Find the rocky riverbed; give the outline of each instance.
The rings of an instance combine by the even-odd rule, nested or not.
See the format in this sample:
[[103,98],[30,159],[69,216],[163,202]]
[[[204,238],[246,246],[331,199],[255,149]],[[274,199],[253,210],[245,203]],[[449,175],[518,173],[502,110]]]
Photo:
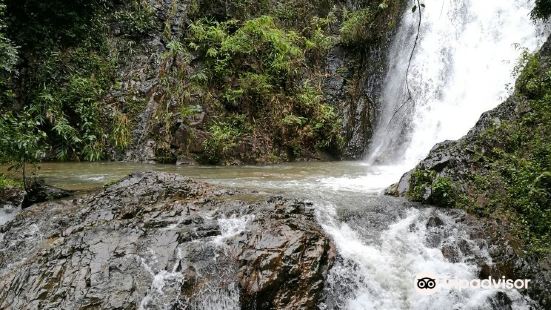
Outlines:
[[334,260],[335,252],[333,244],[316,222],[312,206],[305,202],[225,190],[180,176],[164,173],[135,173],[99,192],[76,198],[38,204],[19,213],[15,219],[0,228],[0,308],[27,309],[49,308],[66,309],[131,309],[216,308],[238,306],[254,309],[290,309],[313,308],[321,298],[325,278]]

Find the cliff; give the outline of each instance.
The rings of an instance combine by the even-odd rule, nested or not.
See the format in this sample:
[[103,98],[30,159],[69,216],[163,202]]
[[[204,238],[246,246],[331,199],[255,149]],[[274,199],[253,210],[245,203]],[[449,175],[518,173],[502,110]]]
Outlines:
[[[6,0],[4,36],[17,48],[15,65],[4,73],[7,81],[0,90],[3,97],[0,108],[6,116],[3,122],[17,124],[1,130],[16,140],[22,140],[25,132],[32,131],[32,158],[62,160],[125,160],[150,162],[227,164],[260,163],[316,159],[359,158],[367,147],[378,108],[381,85],[386,69],[386,50],[404,8],[405,1],[294,1],[240,2],[188,0],[106,2],[101,0],[68,2],[58,1],[46,7],[33,0],[24,5],[18,1]],[[32,124],[36,127],[20,128],[22,124]]]

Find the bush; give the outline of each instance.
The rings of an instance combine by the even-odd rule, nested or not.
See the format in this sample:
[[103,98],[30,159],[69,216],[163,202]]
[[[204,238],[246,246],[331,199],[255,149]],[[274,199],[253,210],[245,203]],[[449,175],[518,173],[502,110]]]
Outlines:
[[15,187],[18,188],[22,187],[22,186],[21,182],[18,181],[7,177],[3,174],[0,173],[0,190],[6,188],[11,188]]
[[18,59],[16,46],[13,43],[6,35],[5,8],[4,1],[0,0],[0,110],[3,105],[10,106],[13,100],[13,90],[10,89],[10,84],[11,74],[14,69]]
[[[106,107],[103,102],[104,95],[115,83],[115,73],[118,63],[107,37],[112,18],[129,27],[129,34],[147,31],[146,10],[142,2],[136,0],[127,5],[125,13],[121,15],[117,4],[105,0],[75,1],[52,0],[46,5],[41,1],[32,0],[23,2],[11,0],[6,0],[8,13],[10,17],[6,33],[20,48],[21,64],[26,67],[15,81],[20,84],[9,85],[13,93],[24,86],[25,92],[18,91],[17,110],[24,110],[26,114],[25,118],[47,135],[40,140],[42,150],[47,150],[47,157],[63,160],[99,160],[105,157],[106,150],[112,145],[120,149],[127,147],[129,138],[128,119],[115,107]],[[13,105],[7,100],[2,100],[1,112],[14,110]],[[1,47],[2,38],[0,38],[0,56],[2,54]],[[3,27],[0,21],[0,37]],[[11,132],[15,134],[16,128],[12,128]]]
[[341,38],[342,43],[349,45],[353,45],[358,44],[365,43],[370,40],[372,34],[371,27],[371,23],[373,23],[373,14],[371,9],[367,8],[356,11],[348,12],[345,15],[345,19],[342,25],[340,30]]
[[203,144],[204,151],[200,159],[202,162],[210,164],[218,164],[227,158],[230,157],[243,133],[247,131],[247,125],[243,116],[236,116],[225,122],[216,122],[209,128],[210,136]]
[[123,34],[131,38],[139,39],[148,34],[156,25],[156,17],[153,10],[146,1],[140,0],[133,0],[116,12],[114,14],[114,20],[120,25]]
[[[192,24],[187,45],[196,52],[206,65],[196,76],[209,78],[192,78],[202,82],[195,85],[202,89],[199,93],[203,95],[214,95],[218,101],[223,103],[224,111],[232,115],[236,113],[243,116],[251,123],[270,124],[270,126],[253,126],[256,134],[271,136],[273,143],[269,147],[281,148],[292,157],[298,157],[304,154],[311,154],[313,149],[338,154],[343,144],[340,135],[340,123],[334,109],[323,101],[322,90],[312,86],[310,81],[302,79],[307,72],[306,52],[318,53],[327,48],[328,40],[322,39],[324,22],[317,20],[316,31],[311,32],[314,37],[306,38],[293,31],[282,28],[272,16],[261,16],[241,23],[234,20],[223,22],[215,22],[202,19]],[[225,122],[223,118],[208,129],[213,137],[205,150],[209,162],[219,162],[226,152],[220,151],[220,144],[232,145],[231,141],[216,138],[220,132],[227,132],[228,128],[221,130],[219,122]],[[211,109],[219,109],[216,105]]]
[[447,177],[438,176],[435,171],[423,169],[416,169],[412,172],[409,184],[410,185],[407,196],[414,201],[433,205],[441,207],[455,207],[458,203],[458,193],[452,180]]
[[430,188],[432,184],[435,175],[436,174],[432,171],[421,169],[415,169],[412,173],[410,178],[409,185],[409,189],[407,195],[411,200],[418,202],[426,202],[426,193]]
[[458,197],[452,181],[452,180],[446,177],[437,177],[432,184],[431,188],[431,192],[430,203],[438,206],[445,207],[453,207],[456,205]]

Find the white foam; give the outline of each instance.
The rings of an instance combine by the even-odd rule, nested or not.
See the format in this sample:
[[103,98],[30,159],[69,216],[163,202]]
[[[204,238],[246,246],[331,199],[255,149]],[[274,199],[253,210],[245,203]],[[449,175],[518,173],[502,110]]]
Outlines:
[[221,234],[214,239],[214,243],[221,244],[226,239],[234,237],[244,232],[248,224],[254,219],[254,215],[247,215],[239,217],[235,214],[227,218],[220,218],[217,220],[220,230]]
[[[415,289],[414,283],[416,274],[429,273],[457,279],[476,279],[478,272],[477,267],[466,262],[469,257],[465,256],[457,263],[449,262],[439,249],[429,247],[425,244],[427,215],[434,211],[430,209],[422,210],[410,209],[405,217],[390,226],[383,232],[377,242],[364,241],[352,227],[335,219],[336,212],[332,206],[320,207],[320,218],[326,231],[331,235],[337,246],[338,253],[344,258],[331,271],[328,282],[329,289],[337,289],[337,295],[347,292],[348,296],[338,296],[346,309],[488,309],[492,309],[489,298],[495,295],[499,290],[491,289],[438,290],[434,295],[419,294]],[[517,291],[511,290],[506,292],[513,301],[513,309],[528,309],[529,302],[522,298]],[[460,234],[462,230],[456,230],[448,239],[459,239],[467,237]],[[453,231],[453,225],[444,215],[440,214],[446,221],[446,229]]]

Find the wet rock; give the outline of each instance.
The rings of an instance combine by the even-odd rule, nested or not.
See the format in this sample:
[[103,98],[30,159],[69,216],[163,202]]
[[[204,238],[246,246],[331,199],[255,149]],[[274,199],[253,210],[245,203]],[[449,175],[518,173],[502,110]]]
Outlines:
[[462,258],[460,251],[454,245],[448,244],[446,244],[441,247],[442,255],[449,261],[455,263],[461,262],[460,261],[461,256]]
[[22,208],[26,208],[32,205],[37,203],[59,199],[64,198],[71,196],[73,192],[52,186],[46,184],[44,180],[35,180],[27,187],[26,193],[22,202]]
[[[334,260],[335,250],[329,240],[324,237],[320,227],[307,219],[313,218],[312,207],[302,203],[288,205],[282,198],[272,202],[276,205],[274,214],[261,223],[256,222],[251,232],[242,237],[245,244],[243,249],[239,256],[241,266],[240,271],[241,285],[243,289],[242,304],[245,308],[258,309],[284,309],[315,308],[322,292],[324,278],[328,271],[329,263]],[[296,225],[300,225],[300,230],[298,230]]]
[[492,308],[492,309],[496,309],[505,310],[512,309],[512,302],[510,298],[506,294],[502,292],[498,292],[496,295],[490,298],[490,304]]
[[444,224],[443,220],[441,218],[436,215],[435,216],[431,216],[427,222],[426,226],[427,228],[436,227],[442,227]]
[[316,305],[323,289],[324,279],[334,259],[334,246],[315,221],[311,205],[298,201],[276,198],[254,203],[238,201],[235,191],[224,190],[179,176],[165,173],[136,173],[100,192],[68,200],[38,204],[24,210],[15,219],[0,227],[0,308],[29,309],[49,308],[64,309],[102,308],[107,309],[165,308],[174,309],[186,308],[220,309],[222,305],[240,307],[244,309],[307,309]]
[[10,208],[17,207],[21,206],[22,203],[24,198],[25,193],[24,190],[18,187],[8,187],[0,189],[0,208],[4,208],[8,207]]
[[399,189],[399,185],[400,184],[396,183],[389,186],[389,187],[385,189],[384,194],[388,196],[398,197],[400,196]]

